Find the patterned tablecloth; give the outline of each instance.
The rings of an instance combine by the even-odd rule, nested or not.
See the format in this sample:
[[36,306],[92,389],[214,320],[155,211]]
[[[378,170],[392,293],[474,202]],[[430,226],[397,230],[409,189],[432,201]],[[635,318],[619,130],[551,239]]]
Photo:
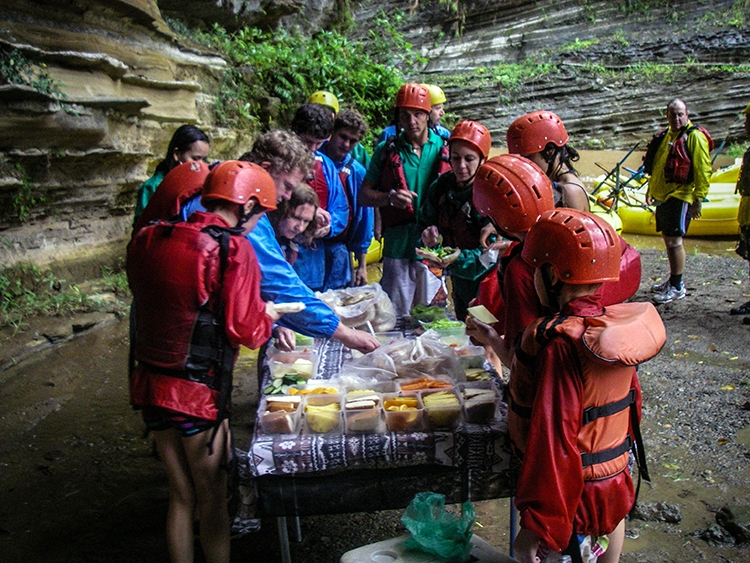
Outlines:
[[[269,475],[290,476],[325,475],[355,469],[380,469],[431,465],[457,468],[463,470],[475,470],[479,473],[506,474],[510,481],[512,472],[512,455],[506,420],[507,405],[501,403],[498,418],[489,424],[473,424],[461,422],[449,430],[401,432],[386,432],[371,434],[300,434],[294,437],[260,433],[258,423],[247,456],[250,471],[254,478]],[[315,342],[315,349],[319,355],[318,378],[334,378],[344,362],[351,358],[350,351],[337,342],[328,339]],[[264,386],[270,381],[271,375],[267,362],[263,362],[263,376]]]

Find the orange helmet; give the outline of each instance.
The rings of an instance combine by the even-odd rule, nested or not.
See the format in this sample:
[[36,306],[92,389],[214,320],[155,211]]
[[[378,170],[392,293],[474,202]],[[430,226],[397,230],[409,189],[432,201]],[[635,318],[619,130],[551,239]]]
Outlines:
[[542,213],[554,208],[553,189],[550,179],[531,161],[521,156],[505,154],[493,157],[479,167],[473,185],[473,203],[481,215],[488,216],[506,233],[526,233]]
[[204,184],[202,202],[220,199],[243,205],[250,199],[255,199],[261,207],[267,210],[276,210],[276,188],[273,180],[267,171],[257,164],[241,161],[230,160],[218,164],[209,174]]
[[521,255],[524,261],[531,266],[538,268],[545,264],[550,264],[561,281],[571,284],[588,284],[617,281],[619,277],[622,250],[619,238],[610,224],[594,214],[574,209],[560,208],[545,212],[528,232]]
[[521,116],[512,123],[507,132],[506,139],[509,153],[527,155],[538,153],[544,150],[548,143],[552,143],[559,147],[564,146],[570,140],[565,128],[559,117],[550,111],[536,111]]
[[448,144],[455,140],[462,140],[470,144],[480,152],[484,158],[488,158],[491,145],[491,136],[486,127],[477,122],[466,120],[458,123],[452,130]]
[[397,94],[395,108],[409,108],[423,111],[430,113],[432,105],[429,90],[423,85],[415,83],[409,83],[402,85]]
[[196,190],[204,185],[206,177],[209,175],[209,168],[208,164],[202,161],[188,161],[190,162],[181,163],[176,166],[166,174],[159,187],[164,191],[171,193],[179,193]]

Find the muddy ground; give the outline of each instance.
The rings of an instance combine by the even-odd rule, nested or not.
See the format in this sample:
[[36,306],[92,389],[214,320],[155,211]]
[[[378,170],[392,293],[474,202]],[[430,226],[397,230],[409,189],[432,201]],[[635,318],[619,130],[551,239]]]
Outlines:
[[[126,381],[127,319],[112,318],[60,344],[40,346],[48,320],[32,322],[25,332],[0,341],[0,483],[0,562],[160,562],[168,560],[163,527],[167,504],[166,477],[147,440],[143,438],[140,417],[128,407]],[[750,433],[750,327],[728,313],[729,308],[750,298],[746,264],[728,251],[717,255],[689,254],[686,273],[687,299],[659,307],[668,331],[668,342],[660,355],[640,368],[644,397],[644,432],[653,482],[642,486],[640,501],[648,506],[665,501],[669,509],[656,512],[664,518],[679,510],[680,522],[630,520],[623,562],[750,562],[750,548],[734,545],[733,540],[711,544],[699,536],[715,521],[715,513],[725,505],[750,505],[749,457]],[[297,563],[336,563],[345,551],[404,533],[399,510],[386,512],[302,517],[302,543],[291,542],[292,560]],[[232,561],[272,563],[281,560],[275,519],[263,519],[260,532],[233,539]],[[508,499],[475,502],[478,514],[474,532],[506,553],[508,546]],[[258,397],[251,365],[247,362],[239,371],[235,396],[235,429],[239,446],[249,440]],[[637,299],[647,299],[650,285],[668,270],[663,251],[643,249],[644,277]]]

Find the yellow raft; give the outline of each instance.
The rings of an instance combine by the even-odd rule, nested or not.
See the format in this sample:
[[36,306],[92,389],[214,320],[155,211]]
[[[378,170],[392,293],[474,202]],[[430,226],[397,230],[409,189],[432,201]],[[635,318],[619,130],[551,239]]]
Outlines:
[[[691,221],[686,236],[733,236],[739,232],[737,213],[740,197],[735,191],[740,166],[739,162],[731,166],[720,169],[713,173],[707,199],[702,206],[702,217]],[[636,188],[622,188],[617,206],[617,213],[622,223],[622,232],[647,235],[656,235],[654,207],[646,205],[646,181],[638,182]],[[595,199],[598,203],[594,206],[606,209],[613,204],[611,194],[602,195]],[[628,178],[622,178],[623,183]]]

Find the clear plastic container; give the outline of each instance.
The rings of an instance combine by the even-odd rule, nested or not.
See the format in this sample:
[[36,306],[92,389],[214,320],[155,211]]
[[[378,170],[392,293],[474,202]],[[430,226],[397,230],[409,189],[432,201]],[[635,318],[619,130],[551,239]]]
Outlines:
[[[426,418],[430,426],[434,428],[451,427],[460,419],[462,408],[461,401],[454,389],[445,389],[441,390],[420,391],[420,395],[424,408]],[[434,403],[436,396],[447,399]]]
[[341,395],[310,395],[305,397],[304,402],[304,411],[305,431],[309,433],[341,433],[342,429]]
[[371,393],[367,394],[353,393],[355,394],[347,394],[343,402],[344,410],[344,417],[347,433],[369,433],[382,432],[384,425],[381,404],[381,396],[376,394]]
[[[424,412],[423,406],[417,393],[411,394],[396,394],[383,396],[383,409],[386,421],[386,425],[389,431],[417,431],[425,429]],[[407,401],[414,404],[404,404]]]
[[459,385],[459,391],[463,400],[463,408],[465,420],[470,423],[485,424],[497,418],[498,408],[500,397],[497,388],[492,381],[480,381],[478,382],[465,383]]
[[280,352],[275,354],[270,361],[270,366],[272,377],[280,377],[288,373],[295,373],[306,379],[313,379],[317,376],[318,362],[318,354],[314,352]]
[[[302,401],[296,402],[292,399],[285,397],[272,397],[267,399],[263,399],[260,405],[260,429],[265,434],[295,435],[299,433],[301,405]],[[293,410],[280,410],[287,405],[294,405]]]
[[385,332],[381,332],[375,333],[375,336],[382,346],[388,345],[393,343],[404,338],[403,332],[399,331],[389,331]]

